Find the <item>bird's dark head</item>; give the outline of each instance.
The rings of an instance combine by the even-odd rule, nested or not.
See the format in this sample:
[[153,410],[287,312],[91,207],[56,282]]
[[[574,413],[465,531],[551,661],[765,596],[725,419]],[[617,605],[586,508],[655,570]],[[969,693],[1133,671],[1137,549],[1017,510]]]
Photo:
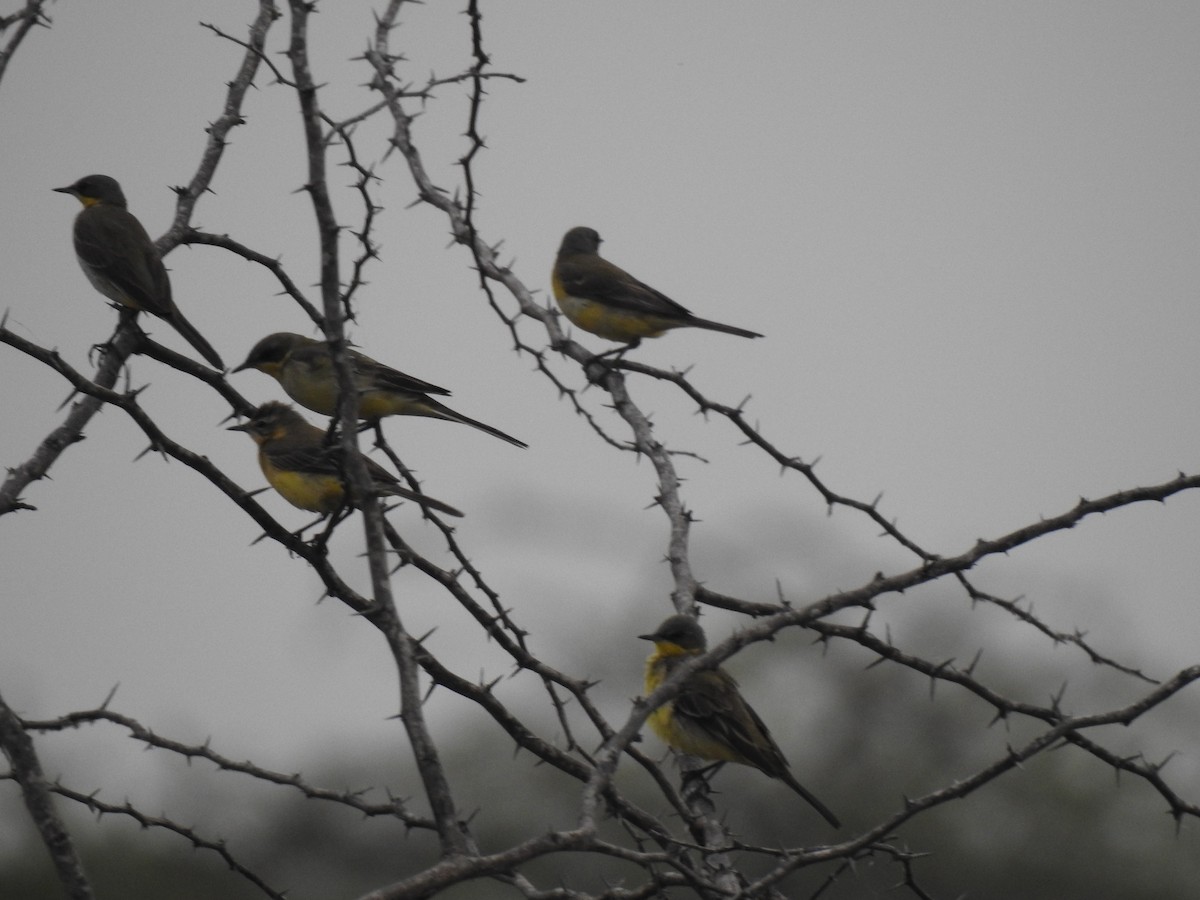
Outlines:
[[580,226],[570,229],[564,236],[559,251],[559,256],[577,254],[593,254],[597,253],[602,240],[596,230],[589,227]]
[[309,339],[294,333],[279,332],[271,334],[258,341],[250,351],[245,361],[231,371],[235,372],[253,368],[277,377],[288,355],[296,348],[313,342]]
[[305,425],[305,421],[290,405],[274,401],[270,401],[260,406],[247,422],[230,427],[226,430],[246,432],[258,444],[281,438],[298,423]]
[[52,189],[58,192],[66,193],[76,197],[86,207],[102,204],[126,209],[126,199],[118,182],[110,176],[94,174],[81,178],[69,186]]
[[670,655],[685,653],[702,653],[706,647],[706,638],[702,628],[694,618],[682,615],[673,615],[662,622],[654,633],[638,636],[642,639],[653,641],[658,652]]

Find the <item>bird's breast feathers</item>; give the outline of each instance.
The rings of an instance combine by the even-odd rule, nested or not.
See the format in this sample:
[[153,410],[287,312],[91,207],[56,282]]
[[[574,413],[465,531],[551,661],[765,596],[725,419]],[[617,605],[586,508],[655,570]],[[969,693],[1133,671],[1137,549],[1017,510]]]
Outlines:
[[336,509],[341,502],[344,491],[341,481],[336,475],[321,475],[312,473],[277,469],[264,459],[262,463],[263,472],[271,486],[293,505],[312,512],[329,513]]
[[588,332],[610,340],[629,342],[639,338],[656,337],[678,323],[670,319],[643,312],[629,311],[568,294],[557,297],[561,309],[568,319],[578,327]]

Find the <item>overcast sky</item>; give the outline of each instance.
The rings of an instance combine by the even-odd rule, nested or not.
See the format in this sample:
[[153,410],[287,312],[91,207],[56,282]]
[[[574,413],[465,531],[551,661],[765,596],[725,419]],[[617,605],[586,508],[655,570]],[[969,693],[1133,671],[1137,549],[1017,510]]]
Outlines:
[[[765,333],[758,342],[702,331],[676,332],[637,350],[637,360],[684,369],[711,399],[748,408],[776,447],[811,461],[835,491],[881,505],[922,546],[946,556],[1092,497],[1197,471],[1200,425],[1192,396],[1197,377],[1200,7],[1193,3],[590,3],[528,0],[485,4],[485,41],[496,69],[527,80],[492,82],[482,121],[480,227],[528,286],[544,291],[561,233],[583,223],[600,231],[605,255],[701,315]],[[193,471],[150,455],[134,464],[146,441],[127,416],[109,409],[24,498],[39,508],[0,521],[0,691],[21,713],[42,718],[96,705],[119,683],[115,707],[169,734],[289,771],[350,735],[366,743],[395,739],[396,684],[375,630],[320,595],[316,579],[259,534],[253,522]],[[353,337],[369,355],[454,391],[451,406],[528,441],[525,452],[464,427],[421,419],[386,427],[431,494],[466,511],[458,536],[543,651],[592,622],[614,654],[602,677],[617,699],[639,692],[640,634],[669,612],[664,520],[650,466],[603,446],[511,343],[439,213],[418,207],[399,157],[382,162],[382,262],[371,270]],[[0,86],[7,326],[87,370],[87,347],[109,336],[116,317],[79,272],[69,241],[75,201],[50,191],[92,171],[114,175],[152,236],[168,228],[175,198],[168,186],[188,182],[242,51],[198,25],[195,5],[140,2],[53,5],[54,27],[31,34]],[[677,391],[636,381],[633,395],[655,418],[659,439],[711,461],[678,460],[696,516],[692,566],[712,588],[753,599],[804,602],[914,564],[845,510],[827,519],[819,496],[798,477],[784,476],[723,421],[698,418]],[[1184,494],[1164,504],[1120,511],[980,568],[981,588],[1029,598],[1056,628],[1083,627],[1099,646],[1161,674],[1195,661],[1198,497]],[[295,97],[263,72],[195,224],[281,257],[302,286],[317,279]],[[177,303],[232,366],[266,332],[309,328],[265,271],[208,247],[168,255]],[[252,489],[263,485],[250,440],[218,427],[228,410],[217,395],[149,359],[134,358],[131,378],[166,431]],[[61,419],[66,382],[10,348],[0,347],[0,465],[19,464]],[[364,107],[370,6],[339,2],[313,17],[325,111],[339,118]],[[470,38],[457,4],[408,7],[394,40],[412,82],[464,67]],[[453,189],[464,144],[464,88],[446,87],[414,132],[435,181]],[[416,575],[403,572],[395,584],[411,629],[466,627],[466,617]],[[240,38],[255,10],[252,2],[207,2],[205,19]],[[436,535],[408,505],[392,519],[421,548],[443,560]],[[256,402],[280,396],[273,380],[253,371],[230,377]],[[353,522],[340,530],[336,552],[352,573],[362,536]],[[309,518],[272,495],[262,501],[288,526]],[[194,356],[165,323],[149,322],[158,340]],[[337,197],[343,222],[357,221],[352,194]],[[521,335],[540,347],[546,339],[532,320]],[[272,31],[272,51],[285,47],[286,22]],[[604,416],[603,398],[593,390],[584,400]],[[709,617],[718,636],[735,620]]]

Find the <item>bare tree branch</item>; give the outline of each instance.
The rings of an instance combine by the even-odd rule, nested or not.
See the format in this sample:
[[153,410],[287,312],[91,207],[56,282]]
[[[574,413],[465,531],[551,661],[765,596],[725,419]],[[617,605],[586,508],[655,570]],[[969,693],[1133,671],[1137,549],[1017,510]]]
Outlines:
[[[316,3],[289,0],[285,63],[269,43],[281,9],[262,0],[244,38],[203,26],[241,50],[218,117],[210,124],[195,172],[178,193],[175,218],[156,244],[164,254],[179,244],[200,245],[263,268],[330,343],[340,394],[329,437],[342,447],[349,507],[362,511],[365,561],[334,565],[326,548],[336,520],[315,540],[286,529],[203,453],[176,440],[141,403],[142,385],[117,386],[131,356],[144,355],[210,389],[236,417],[251,414],[252,406],[220,373],[157,344],[124,315],[90,376],[0,323],[0,343],[58,373],[78,396],[67,415],[0,484],[0,514],[35,508],[21,496],[82,436],[91,416],[107,404],[137,426],[156,455],[197,473],[319,579],[325,591],[380,632],[394,666],[401,719],[429,814],[393,797],[373,803],[362,792],[322,789],[301,773],[287,774],[161,735],[135,719],[102,707],[40,720],[22,719],[0,702],[0,740],[13,769],[0,779],[16,782],[72,897],[91,896],[70,839],[49,802],[51,793],[99,814],[119,815],[214,853],[265,896],[283,896],[218,840],[129,803],[115,805],[44,780],[29,736],[107,722],[138,742],[234,775],[437,835],[437,850],[412,863],[412,872],[365,894],[364,900],[431,897],[470,881],[487,880],[532,900],[634,900],[684,891],[707,899],[784,897],[785,879],[803,869],[815,874],[815,896],[854,875],[861,861],[886,862],[912,897],[931,896],[913,868],[922,851],[896,846],[897,831],[1055,749],[1074,752],[1148,786],[1177,821],[1200,816],[1200,806],[1141,753],[1118,752],[1104,726],[1136,726],[1200,679],[1200,666],[1187,667],[1158,679],[1073,631],[1053,626],[1025,603],[991,594],[967,578],[982,562],[1029,546],[1095,517],[1200,488],[1200,475],[1183,475],[1156,485],[1119,490],[946,555],[930,550],[881,511],[879,501],[845,496],[817,474],[817,465],[782,447],[748,414],[748,400],[727,403],[698,390],[685,371],[665,370],[617,354],[596,356],[562,330],[559,318],[499,256],[503,242],[480,233],[478,161],[484,156],[489,83],[520,78],[493,70],[480,0],[468,0],[464,19],[470,43],[460,70],[411,80],[395,45],[404,0],[389,0],[378,13],[362,60],[370,81],[350,102],[324,87],[313,49]],[[453,526],[429,514],[437,552],[419,550],[386,516],[358,450],[361,430],[346,328],[370,277],[385,264],[379,242],[389,157],[397,159],[421,202],[439,211],[479,278],[482,297],[517,350],[605,446],[651,464],[645,493],[664,513],[663,549],[672,577],[671,603],[680,613],[710,606],[742,614],[746,625],[687,663],[650,695],[610,708],[597,699],[596,682],[538,652],[543,635],[481,570]],[[791,629],[804,629],[829,646],[855,645],[875,664],[918,675],[996,720],[1021,723],[1023,739],[979,757],[967,772],[940,772],[935,785],[916,798],[895,797],[891,808],[830,843],[767,847],[738,837],[703,775],[701,760],[683,759],[683,785],[636,745],[648,715],[677,696],[686,677]],[[907,569],[879,574],[858,586],[819,598],[748,598],[696,581],[691,531],[694,516],[676,462],[709,456],[656,426],[645,407],[651,382],[710,421],[712,434],[744,442],[753,465],[775,466],[831,509],[847,509],[904,551]],[[277,254],[247,244],[238,222],[203,231],[192,224],[198,202],[216,184],[246,97],[264,65],[273,80],[264,90],[297,106],[306,166],[303,182],[317,230],[320,301],[309,296]],[[964,609],[986,604],[1047,647],[1069,644],[1079,664],[1096,666],[1133,696],[1099,711],[1067,713],[1057,693],[1047,703],[1018,699],[979,671],[978,656],[964,664],[914,649],[875,625],[885,603],[905,614],[905,591],[948,583]],[[547,825],[537,816],[515,823],[502,844],[482,839],[456,802],[456,758],[435,740],[437,707],[427,703],[438,688],[462,699],[500,731],[496,746],[482,749],[469,765],[485,766],[500,750],[521,749],[555,775],[571,805],[566,827]],[[497,689],[501,678],[460,672],[434,642],[408,633],[392,576],[402,567],[465,613],[470,637],[487,645],[540,706],[532,713]],[[435,184],[414,134],[415,109],[429,110],[448,86],[467,94],[460,184]],[[578,860],[581,854],[615,883],[585,891],[567,875],[561,884],[542,884],[537,860]],[[0,33],[15,28],[0,51],[0,75],[27,33],[46,20],[42,3],[29,0],[20,12],[0,18]],[[376,447],[416,491],[421,486],[377,426]],[[332,187],[328,175],[340,165],[353,173],[350,185]],[[353,588],[362,566],[370,588]]]
[[71,900],[90,900],[95,896],[69,833],[55,810],[49,785],[44,776],[31,739],[19,718],[0,697],[0,747],[12,767],[12,777],[20,786],[25,804],[57,871],[60,881]]
[[44,11],[47,0],[26,0],[23,8],[7,16],[0,16],[0,36],[15,24],[16,28],[0,46],[0,79],[1,81],[13,56],[33,27],[37,25],[49,26],[51,21]]

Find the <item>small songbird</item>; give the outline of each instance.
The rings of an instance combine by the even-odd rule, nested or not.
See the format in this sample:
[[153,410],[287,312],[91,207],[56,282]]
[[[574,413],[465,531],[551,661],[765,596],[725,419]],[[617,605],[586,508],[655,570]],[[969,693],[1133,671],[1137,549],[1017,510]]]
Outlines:
[[692,327],[713,330],[750,338],[763,337],[758,333],[696,317],[684,307],[660,292],[650,287],[598,254],[601,239],[596,231],[588,227],[574,227],[566,233],[559,248],[552,273],[552,289],[559,306],[570,321],[584,330],[610,340],[624,342],[634,347],[645,337],[656,337],[673,328]]
[[[262,405],[247,422],[227,429],[248,433],[258,446],[258,460],[263,473],[273,488],[291,504],[301,509],[328,515],[342,509],[346,496],[342,465],[342,447],[325,443],[326,432],[310,424],[289,405],[272,401]],[[452,516],[463,516],[460,511],[440,501],[401,487],[396,477],[369,458],[360,454],[377,492],[397,496]]]
[[[736,762],[757,768],[769,776],[782,781],[805,800],[835,828],[841,824],[835,815],[791,774],[787,761],[760,718],[741,695],[736,682],[724,669],[701,669],[689,675],[677,696],[652,712],[647,720],[653,730],[665,743],[682,753],[717,762]],[[638,637],[654,642],[655,650],[647,659],[645,671],[645,692],[650,694],[671,675],[680,664],[705,652],[706,638],[701,626],[691,616],[675,615],[666,619],[655,632]]]
[[136,312],[148,312],[167,321],[214,367],[224,369],[223,361],[205,338],[187,321],[174,303],[168,273],[151,239],[138,219],[128,211],[125,197],[117,181],[106,175],[88,175],[68,186],[52,190],[75,196],[84,206],[75,219],[73,230],[74,246],[80,266],[95,289],[122,308]]
[[[263,337],[250,351],[246,360],[232,371],[254,368],[275,378],[291,398],[310,410],[329,416],[335,415],[338,396],[338,384],[328,344],[293,333],[280,332]],[[358,418],[374,422],[389,415],[425,416],[468,425],[520,447],[528,447],[525,443],[490,426],[454,411],[429,395],[449,395],[449,391],[384,365],[354,350],[348,350],[358,397]]]

